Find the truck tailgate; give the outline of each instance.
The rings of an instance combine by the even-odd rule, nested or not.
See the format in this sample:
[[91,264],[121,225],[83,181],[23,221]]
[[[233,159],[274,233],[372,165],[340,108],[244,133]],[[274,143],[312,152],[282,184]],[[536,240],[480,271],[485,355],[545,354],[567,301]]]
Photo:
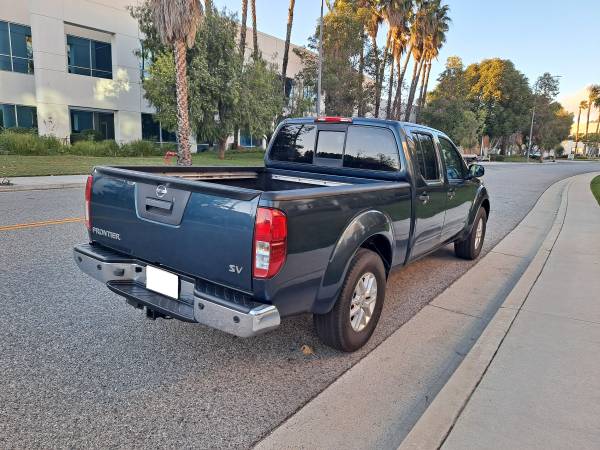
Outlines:
[[105,246],[155,265],[194,277],[201,278],[245,291],[250,291],[252,287],[252,252],[255,214],[260,196],[260,191],[224,186],[148,174],[136,171],[102,167],[95,170],[91,198],[91,240]]

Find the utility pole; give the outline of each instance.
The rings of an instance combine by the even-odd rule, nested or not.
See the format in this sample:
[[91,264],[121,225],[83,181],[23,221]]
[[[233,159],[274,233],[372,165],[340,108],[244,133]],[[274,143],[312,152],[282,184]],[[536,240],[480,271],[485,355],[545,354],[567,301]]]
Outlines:
[[321,113],[321,102],[322,80],[322,71],[323,49],[323,24],[324,26],[323,18],[324,0],[322,0],[321,4],[320,25],[319,49],[318,72],[318,86],[317,99],[316,110],[317,118]]

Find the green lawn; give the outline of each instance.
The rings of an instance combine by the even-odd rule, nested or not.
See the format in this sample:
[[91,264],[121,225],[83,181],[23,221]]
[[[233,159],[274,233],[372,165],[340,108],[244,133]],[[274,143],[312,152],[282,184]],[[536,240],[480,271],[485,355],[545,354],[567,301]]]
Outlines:
[[597,176],[592,180],[591,185],[591,190],[599,204],[600,206],[600,176]]
[[[10,155],[0,155],[0,177],[32,176],[53,175],[84,174],[90,173],[93,167],[99,165],[164,165],[163,157],[93,157],[66,155],[54,156],[32,156]],[[259,166],[263,164],[264,153],[259,151],[233,151],[227,152],[224,160],[220,160],[215,152],[209,151],[193,155],[193,165],[216,166],[222,165],[235,166]],[[171,161],[174,165],[175,158]]]

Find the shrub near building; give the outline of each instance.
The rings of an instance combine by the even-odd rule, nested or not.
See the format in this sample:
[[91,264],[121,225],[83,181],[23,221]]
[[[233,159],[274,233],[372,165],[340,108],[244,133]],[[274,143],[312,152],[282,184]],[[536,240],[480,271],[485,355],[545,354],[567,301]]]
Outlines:
[[32,132],[24,133],[11,130],[5,130],[0,133],[0,153],[27,156],[44,156],[61,155],[92,156],[96,157],[105,156],[121,157],[156,156],[163,156],[164,150],[160,146],[152,142],[140,140],[127,143],[120,145],[113,140],[78,140],[72,145],[63,144],[61,140],[51,136],[40,136]]

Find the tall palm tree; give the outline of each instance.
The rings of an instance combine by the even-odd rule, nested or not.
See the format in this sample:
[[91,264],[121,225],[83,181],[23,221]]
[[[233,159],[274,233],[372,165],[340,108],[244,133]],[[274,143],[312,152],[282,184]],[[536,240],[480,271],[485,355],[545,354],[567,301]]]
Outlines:
[[431,69],[432,61],[437,58],[439,52],[446,40],[446,34],[449,28],[449,24],[451,20],[448,15],[449,11],[449,6],[443,5],[439,0],[436,1],[431,33],[426,40],[426,46],[425,59],[426,57],[425,70],[423,73],[423,80],[421,83],[421,87],[417,111],[417,122],[418,120],[418,115],[422,110],[425,104],[430,73]]
[[293,17],[295,4],[295,0],[290,0],[288,11],[288,16],[286,36],[283,58],[282,67],[282,75],[283,93],[285,97],[285,93],[287,70],[290,44],[292,27],[293,21]]
[[416,90],[425,61],[426,41],[432,33],[436,0],[417,0],[417,9],[411,28],[411,47],[413,55],[413,73],[404,118],[405,121],[409,121],[412,110]]
[[259,56],[258,42],[257,37],[257,28],[256,5],[256,0],[251,0],[251,9],[253,32],[253,57],[256,61],[257,60]]
[[595,130],[596,138],[599,145],[600,143],[600,95],[598,95],[596,99],[594,101],[594,105],[598,110],[598,115],[596,127],[596,132]]
[[584,139],[586,147],[588,144],[588,133],[590,117],[590,113],[593,105],[594,105],[596,100],[600,97],[600,85],[592,85],[588,87],[588,107],[586,120],[585,137]]
[[579,130],[581,114],[582,110],[584,110],[588,108],[588,104],[586,100],[582,101],[581,101],[579,105],[577,122],[575,140],[575,145],[574,154],[577,155],[577,149],[579,138]]
[[[406,52],[406,47],[410,40],[410,28],[409,24],[413,11],[413,0],[384,0],[384,5],[382,9],[382,16],[389,26],[391,51],[393,59],[393,64],[396,68],[397,83],[395,99],[391,107],[388,101],[389,118],[395,118],[399,116],[399,112],[401,100],[401,90],[405,71],[411,52]],[[405,52],[407,55],[403,70],[401,67],[401,58]],[[390,85],[394,85],[393,74],[393,70],[390,70]]]
[[162,41],[165,45],[173,47],[176,73],[176,85],[177,119],[178,126],[177,135],[179,144],[177,161],[179,165],[191,165],[190,140],[190,129],[188,99],[188,88],[186,50],[193,46],[197,30],[203,15],[202,6],[198,0],[150,0],[149,4],[151,9],[153,22]]
[[382,10],[385,3],[381,0],[359,0],[359,7],[363,8],[366,12],[365,23],[365,31],[371,42],[373,57],[373,67],[375,74],[375,93],[374,116],[379,118],[379,112],[381,100],[381,94],[384,70],[381,69],[385,67],[387,56],[388,47],[386,46],[383,55],[379,55],[377,39],[379,28],[383,21],[383,17]]
[[246,40],[247,28],[247,20],[248,4],[248,0],[242,0],[242,14],[240,32],[239,52],[243,59],[245,53]]

